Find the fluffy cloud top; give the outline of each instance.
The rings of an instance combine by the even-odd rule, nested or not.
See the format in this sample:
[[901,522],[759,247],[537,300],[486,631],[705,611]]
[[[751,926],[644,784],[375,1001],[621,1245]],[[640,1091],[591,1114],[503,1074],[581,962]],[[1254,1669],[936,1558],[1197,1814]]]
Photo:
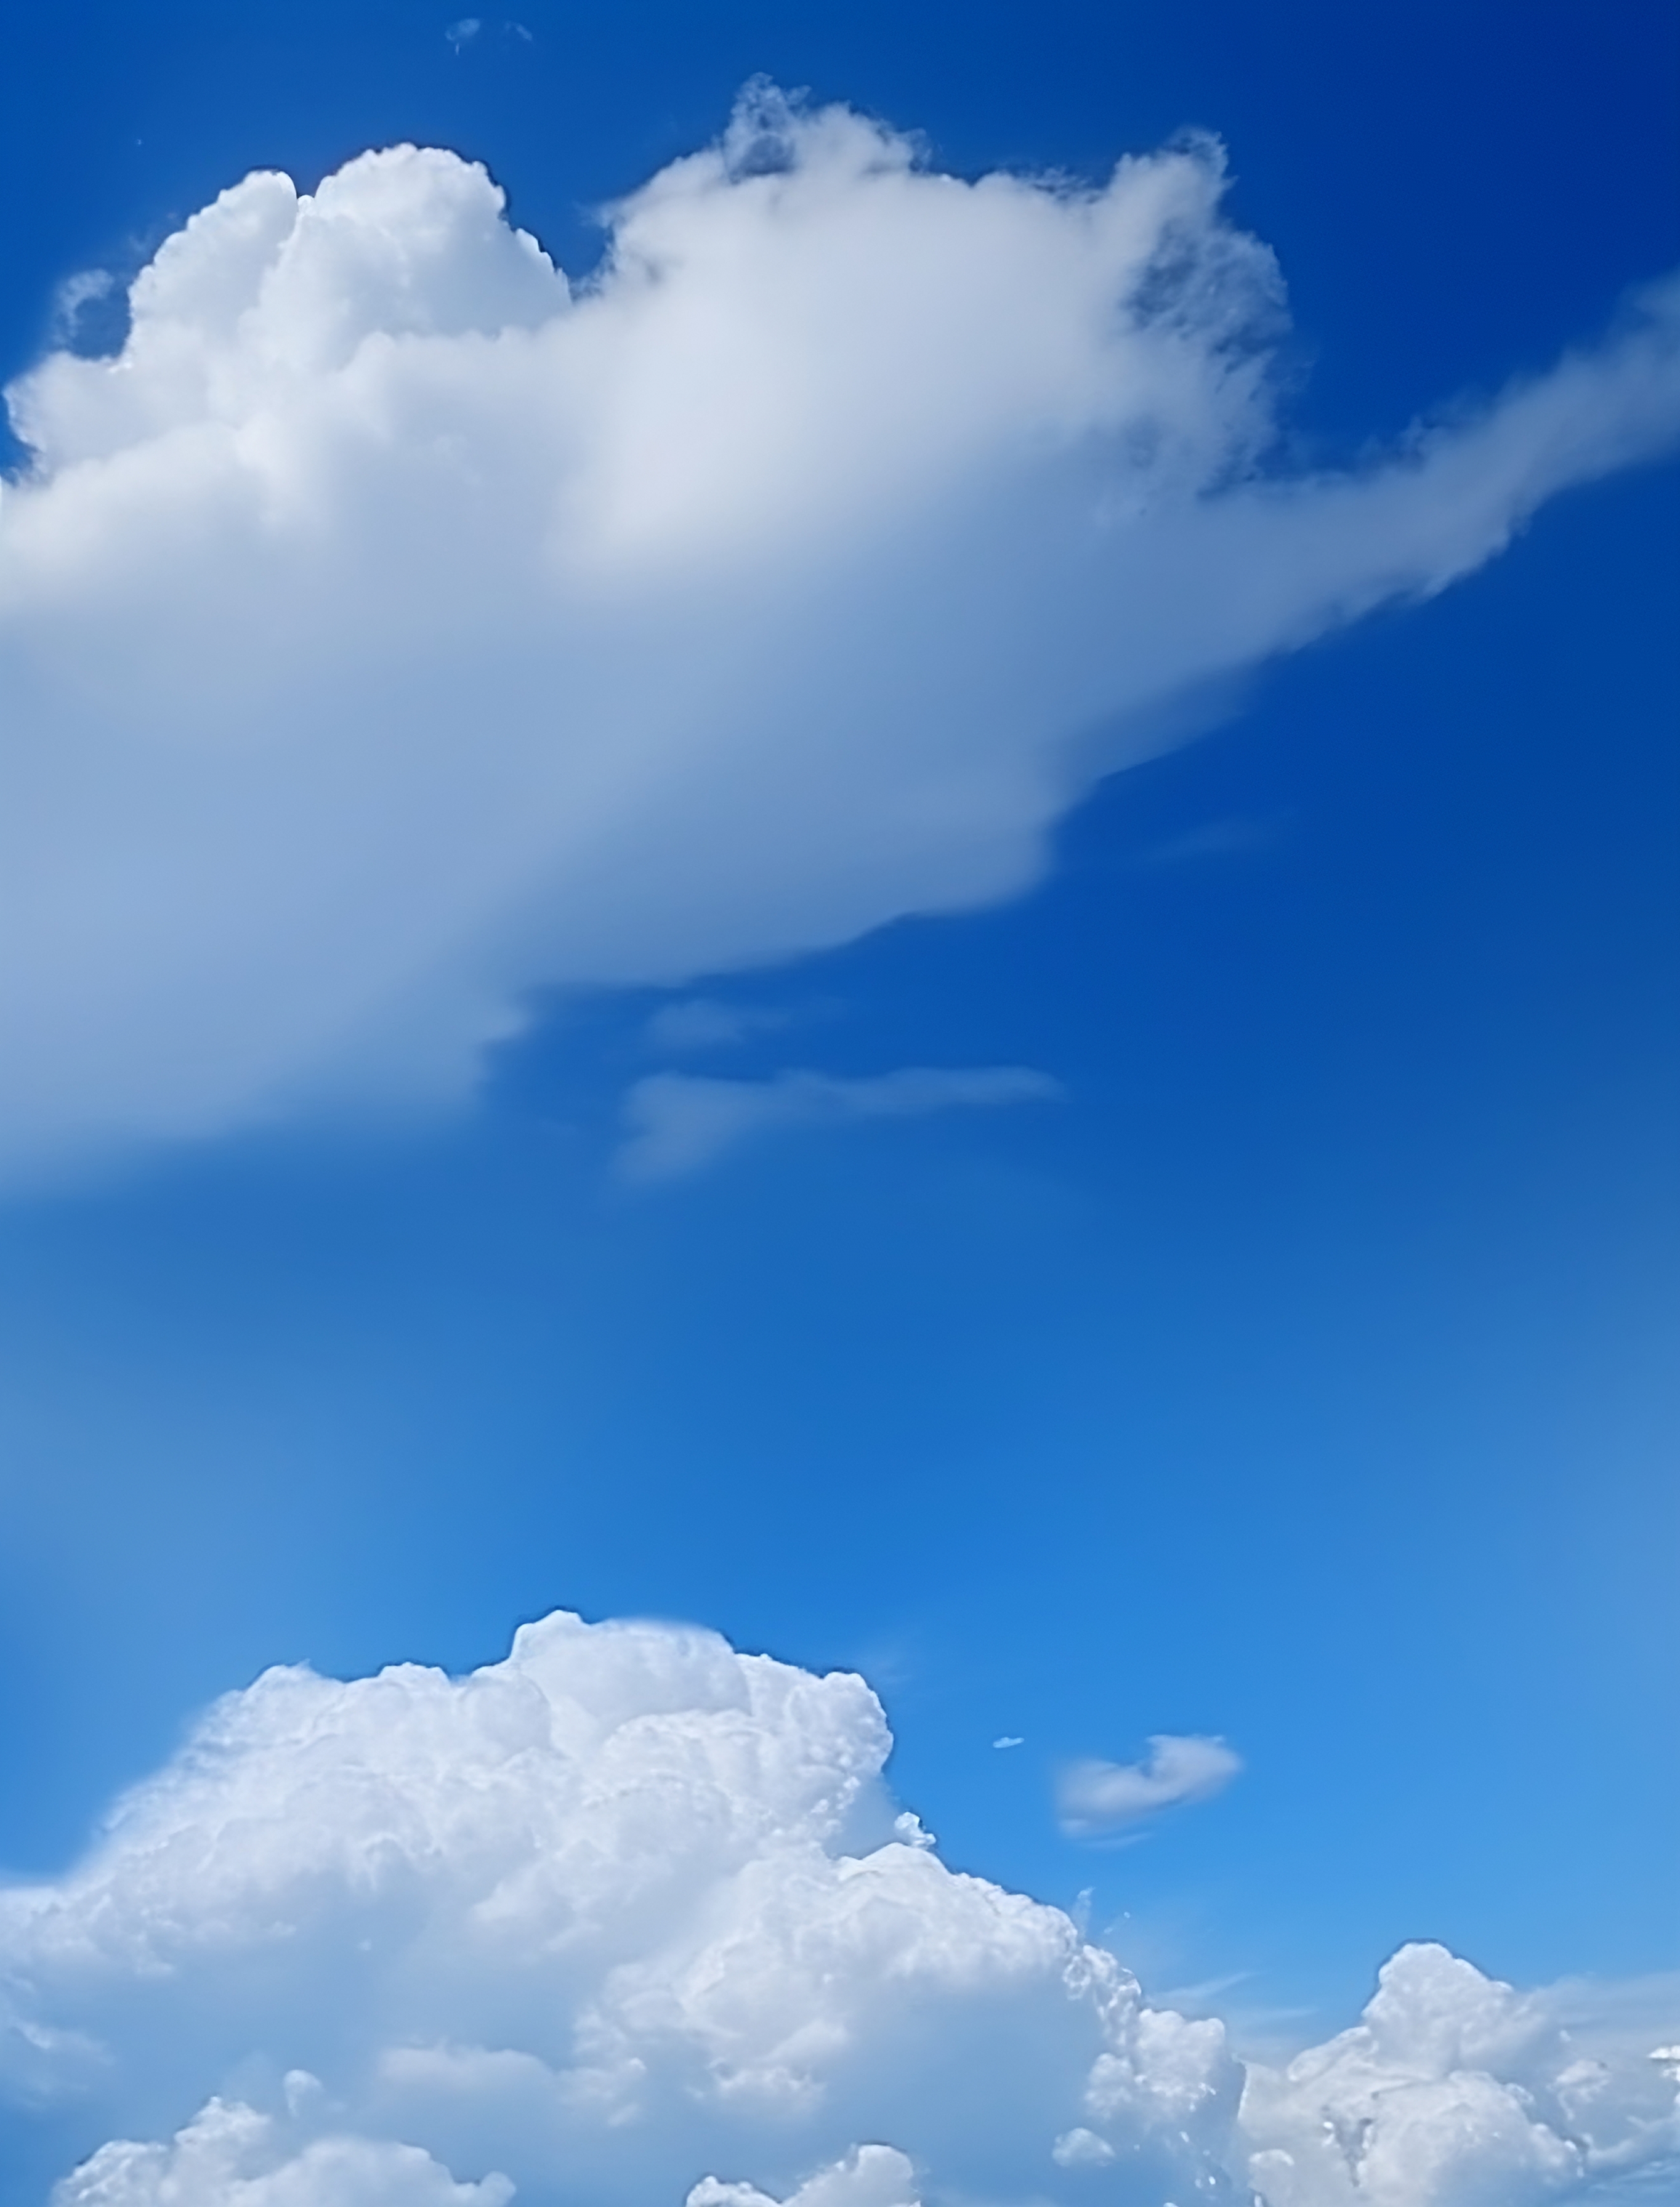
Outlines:
[[[1673,2079],[1656,2048],[1614,2064],[1561,2028],[1557,1995],[1519,1995],[1436,1945],[1407,1947],[1381,1971],[1378,1989],[1357,2026],[1297,2057],[1282,2073],[1252,2068],[1243,2104],[1250,2177],[1269,2207],[1402,2207],[1440,2201],[1444,2207],[1492,2207],[1590,2191],[1605,2197],[1651,2198],[1680,2180],[1680,2124]],[[1652,2188],[1619,2192],[1613,2180],[1624,2174],[1642,2174]]]
[[575,296],[477,166],[411,147],[364,155],[303,197],[280,175],[252,175],[171,236],[133,286],[131,333],[114,360],[51,356],[9,394],[34,467],[0,502],[0,931],[22,947],[0,978],[0,1157],[10,1168],[111,1144],[204,1133],[329,1097],[417,1101],[459,1092],[534,987],[663,982],[829,945],[907,912],[956,909],[1020,889],[1042,866],[1048,828],[1097,776],[1184,733],[1224,679],[1390,598],[1430,593],[1485,559],[1553,491],[1667,447],[1680,428],[1677,296],[1658,294],[1614,340],[1356,475],[1283,479],[1261,467],[1273,437],[1265,350],[1281,316],[1272,260],[1222,218],[1219,156],[1205,144],[1124,162],[1100,190],[1001,173],[965,182],[919,165],[910,141],[842,108],[802,115],[756,91],[715,147],[672,165],[615,211],[602,272]]
[[214,2099],[166,2145],[113,2140],[53,2190],[52,2207],[504,2207],[514,2193],[507,2179],[495,2174],[477,2184],[457,2184],[433,2157],[415,2147],[342,2136],[315,2139],[296,2153],[287,2152],[281,2126],[248,2106]]
[[[803,2185],[781,2207],[921,2207],[912,2163],[892,2148],[866,2144]],[[706,2179],[690,2193],[686,2207],[780,2207],[777,2204],[751,2186],[720,2183],[716,2179]]]
[[64,2172],[54,2207],[479,2207],[588,2201],[590,2207],[932,2207],[1260,2198],[1267,2207],[1525,2207],[1680,2152],[1671,2071],[1611,2031],[1569,2039],[1554,1996],[1522,1997],[1434,1947],[1405,1949],[1358,2026],[1278,2072],[1239,2063],[1220,2024],[1151,2007],[1127,1970],[1058,1911],[946,1868],[921,1834],[905,1839],[879,1776],[890,1743],[878,1702],[858,1678],[813,1675],[671,1625],[586,1625],[564,1614],[522,1630],[507,1660],[459,1679],[408,1665],[349,1684],[280,1669],[217,1706],[172,1764],[117,1808],[103,1842],[63,1879],[0,1893],[0,2080],[18,2126],[49,2134]]
[[1122,1765],[1097,1759],[1085,1759],[1070,1765],[1062,1773],[1058,1785],[1058,1804],[1064,1829],[1075,1835],[1089,1836],[1119,1828],[1173,1806],[1209,1799],[1223,1790],[1242,1768],[1241,1758],[1219,1737],[1162,1734],[1151,1737],[1150,1756],[1141,1764]]

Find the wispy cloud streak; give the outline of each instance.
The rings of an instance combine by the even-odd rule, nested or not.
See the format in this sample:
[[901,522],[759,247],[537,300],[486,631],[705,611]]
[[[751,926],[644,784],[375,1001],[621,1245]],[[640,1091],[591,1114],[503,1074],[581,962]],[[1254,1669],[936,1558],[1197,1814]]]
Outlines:
[[1062,1773],[1058,1785],[1058,1808],[1063,1828],[1072,1835],[1089,1837],[1116,1832],[1169,1808],[1208,1799],[1224,1789],[1243,1768],[1242,1759],[1218,1737],[1161,1734],[1151,1737],[1148,1758],[1137,1764],[1121,1764],[1097,1759],[1078,1760]]
[[784,1072],[765,1080],[733,1080],[665,1072],[640,1080],[628,1092],[624,1108],[628,1135],[619,1153],[619,1169],[627,1179],[644,1182],[672,1179],[698,1171],[746,1142],[779,1128],[917,1118],[954,1109],[991,1108],[1059,1098],[1060,1085],[1045,1074],[1024,1067],[970,1068],[906,1068],[879,1076],[848,1079],[801,1070]]

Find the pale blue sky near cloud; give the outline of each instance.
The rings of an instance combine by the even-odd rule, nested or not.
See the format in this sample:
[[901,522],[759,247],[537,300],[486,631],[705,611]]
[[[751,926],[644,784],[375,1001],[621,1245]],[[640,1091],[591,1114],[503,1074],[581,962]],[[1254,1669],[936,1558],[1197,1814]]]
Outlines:
[[[515,1627],[554,1610],[694,1621],[785,1663],[861,1671],[893,1726],[894,1791],[949,1863],[1073,1911],[1161,1993],[1232,1983],[1202,2002],[1267,2046],[1350,2022],[1379,1965],[1406,1941],[1437,1941],[1498,1977],[1637,1980],[1680,1968],[1680,511],[1664,408],[1680,413],[1668,327],[1638,303],[1680,261],[1680,27],[1671,9],[523,9],[518,24],[390,6],[75,7],[16,23],[1,91],[0,370],[27,372],[72,317],[85,350],[123,335],[101,269],[125,285],[158,243],[248,171],[270,165],[308,189],[367,147],[444,146],[488,165],[512,217],[576,279],[599,250],[592,212],[715,140],[757,72],[919,134],[932,169],[1101,182],[1193,128],[1220,134],[1232,174],[1227,232],[1178,168],[1155,320],[1114,330],[1085,316],[1079,249],[1036,211],[988,241],[1020,329],[975,349],[942,332],[983,296],[960,230],[843,228],[870,188],[811,201],[810,302],[744,218],[705,267],[812,418],[731,408],[728,349],[694,416],[639,350],[642,306],[589,294],[571,339],[521,307],[601,451],[655,444],[659,469],[575,480],[563,523],[526,526],[521,470],[571,467],[537,382],[511,366],[456,444],[438,392],[469,392],[480,338],[420,386],[334,381],[317,293],[276,313],[260,368],[206,337],[230,447],[339,487],[310,522],[320,590],[203,505],[34,506],[16,454],[0,531],[39,527],[52,557],[0,569],[1,674],[44,888],[6,953],[27,1038],[0,1105],[0,1865],[57,1877],[213,1696],[306,1660],[330,1676],[499,1662]],[[96,748],[101,715],[135,727],[253,730],[249,756],[279,757],[289,714],[320,706],[322,737],[295,780],[186,809]],[[471,450],[483,535],[433,545],[364,456],[355,405],[386,405],[416,451]],[[599,824],[540,840],[547,785],[505,731],[572,669],[608,739],[564,791]],[[0,2166],[35,2196],[111,2132],[0,2115]],[[748,205],[750,147],[710,200],[675,187],[645,233],[697,255],[710,209]],[[1097,2087],[1041,2181],[1121,2184]],[[128,822],[180,924],[107,926]],[[516,554],[607,606],[600,647],[569,597],[554,641],[519,601]],[[1091,462],[1109,471],[1099,548],[1049,565]],[[112,2120],[177,2129],[250,2052]],[[1424,457],[1331,538],[1332,473],[1368,487],[1398,446]],[[424,733],[412,759],[362,746],[384,682]],[[215,661],[215,619],[274,644],[272,690]],[[1097,779],[1065,738],[1094,697],[1124,770]],[[1090,393],[1159,375],[1150,442]],[[52,419],[77,452],[108,434],[73,376]],[[739,495],[725,513],[682,425],[705,420]],[[431,657],[398,679],[379,655],[421,606]],[[916,321],[925,397],[871,331]],[[1250,234],[1276,255],[1288,328],[1265,314]],[[770,2186],[816,2168],[750,2164],[744,2132],[719,2174]],[[499,864],[536,884],[504,910],[482,888]],[[424,2139],[463,2180],[505,2164]],[[316,692],[286,663],[303,637],[326,668]]]

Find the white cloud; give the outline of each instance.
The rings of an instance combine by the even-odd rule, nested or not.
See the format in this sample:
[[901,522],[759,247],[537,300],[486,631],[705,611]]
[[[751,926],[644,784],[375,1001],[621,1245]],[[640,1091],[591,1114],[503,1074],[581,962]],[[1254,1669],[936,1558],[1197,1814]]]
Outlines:
[[1250,2180],[1270,2207],[1480,2207],[1598,2192],[1624,2171],[1680,2180],[1680,2124],[1674,2087],[1648,2055],[1575,2043],[1564,2025],[1568,1993],[1521,1995],[1433,1944],[1407,1947],[1381,1972],[1379,1988],[1359,2025],[1276,2071],[1252,2065],[1242,2103]]
[[1100,2167],[1115,2160],[1115,2150],[1109,2140],[1080,2125],[1059,2137],[1052,2146],[1052,2157],[1058,2166],[1067,2168]]
[[516,1026],[533,988],[658,983],[789,957],[914,912],[959,910],[1020,891],[1043,867],[1049,829],[1097,776],[1192,730],[1223,681],[1389,599],[1425,596],[1486,560],[1558,488],[1669,448],[1680,428],[1680,300],[1659,291],[1613,339],[1355,475],[1286,479],[1260,469],[1273,429],[1265,347],[1281,314],[1271,258],[1222,218],[1218,158],[1205,146],[1127,161],[1100,191],[999,174],[968,184],[918,167],[910,143],[842,109],[799,116],[756,92],[719,147],[672,165],[617,210],[604,272],[574,298],[482,172],[442,152],[364,155],[302,199],[283,176],[252,176],[171,236],[133,287],[131,333],[115,361],[51,356],[10,395],[36,468],[0,502],[0,930],[13,946],[0,996],[0,1151],[11,1169],[140,1139],[193,1136],[331,1099],[427,1104],[466,1090],[484,1041]]
[[[780,2207],[921,2207],[912,2164],[893,2148],[873,2144],[861,2147],[800,2186]],[[778,2207],[778,2204],[752,2186],[722,2183],[708,2178],[691,2192],[685,2207]]]
[[410,2145],[348,2137],[318,2138],[294,2152],[286,2150],[286,2125],[246,2105],[214,2099],[166,2145],[114,2140],[53,2189],[52,2207],[505,2207],[513,2191],[505,2178],[493,2174],[480,2183],[457,2184],[433,2157]]
[[1073,1763],[1061,1773],[1058,1786],[1058,1806],[1063,1828],[1075,1835],[1090,1836],[1120,1828],[1169,1807],[1206,1800],[1223,1790],[1242,1770],[1242,1759],[1219,1737],[1161,1734],[1151,1737],[1150,1757],[1140,1764],[1125,1765],[1089,1758]]
[[[0,2078],[21,2101],[128,2140],[167,2136],[254,2061],[320,2080],[305,2114],[323,2138],[417,2147],[461,2182],[499,2171],[541,2200],[561,2181],[595,2207],[676,2205],[708,2174],[783,2198],[871,2142],[983,2201],[1031,2198],[1054,2176],[1053,2141],[1080,2121],[1118,2133],[1150,2181],[1188,2183],[1218,2163],[1241,2079],[1217,2027],[1152,2016],[1133,1981],[1059,1911],[944,1867],[918,1825],[902,1839],[879,1774],[890,1743],[878,1702],[858,1678],[816,1678],[691,1630],[555,1618],[523,1630],[507,1661],[457,1681],[410,1666],[347,1684],[279,1670],[216,1707],[175,1763],[117,1809],[105,1844],[63,1881],[0,1894],[0,1979],[18,2002],[0,2045]],[[1123,2082],[1111,2120],[1085,2104],[1099,2061]],[[273,2120],[280,2112],[242,2083],[236,2096]],[[871,2182],[900,2172],[877,2156],[862,2163]]]
[[997,1067],[971,1068],[905,1068],[878,1077],[846,1079],[805,1071],[786,1071],[766,1080],[732,1080],[663,1072],[635,1082],[625,1098],[625,1119],[630,1133],[619,1152],[619,1169],[634,1181],[671,1179],[701,1169],[750,1139],[780,1127],[918,1117],[954,1108],[986,1108],[1054,1098],[1062,1092],[1051,1077],[1026,1068]]
[[103,1842],[63,1879],[0,1892],[0,2095],[61,2148],[59,2207],[474,2207],[577,2197],[597,2207],[914,2206],[1246,2199],[1250,2184],[1266,2207],[1519,2207],[1569,2197],[1680,2152],[1674,2082],[1649,2051],[1675,2039],[1674,1995],[1636,2012],[1569,1988],[1522,1996],[1432,1947],[1404,1949],[1358,2026],[1281,2068],[1238,2063],[1221,2025],[1150,2007],[1127,1971],[1062,1912],[945,1867],[919,1827],[902,1844],[879,1775],[891,1742],[875,1696],[854,1676],[816,1677],[673,1625],[589,1625],[560,1615],[521,1630],[509,1659],[460,1679],[408,1665],[349,1684],[280,1669],[215,1707],[171,1765],[117,1807]]

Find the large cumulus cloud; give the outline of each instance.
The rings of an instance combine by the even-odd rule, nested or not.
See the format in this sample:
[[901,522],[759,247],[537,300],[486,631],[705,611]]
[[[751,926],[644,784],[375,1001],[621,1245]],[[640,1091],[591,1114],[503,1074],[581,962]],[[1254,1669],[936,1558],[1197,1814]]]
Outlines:
[[215,1707],[172,1764],[119,1806],[100,1845],[62,1880],[0,1893],[1,2077],[14,2128],[40,2131],[63,2171],[56,2207],[493,2207],[507,2199],[569,2207],[955,2206],[1263,2199],[1269,2207],[1507,2207],[1573,2195],[1607,2172],[1658,2167],[1679,2147],[1673,2076],[1644,2041],[1570,2040],[1550,1996],[1522,1997],[1435,1948],[1403,1952],[1358,2027],[1276,2072],[1239,2062],[1220,2024],[1151,2007],[1126,1968],[1058,1911],[949,1869],[880,1779],[890,1741],[878,1702],[855,1676],[818,1677],[672,1625],[587,1625],[563,1614],[522,1630],[507,1660],[459,1679],[408,1665],[349,1684],[280,1669]]
[[402,148],[362,156],[304,197],[281,175],[253,175],[172,236],[132,287],[132,332],[114,360],[51,356],[9,394],[33,467],[0,499],[0,928],[15,947],[0,982],[0,1163],[212,1130],[332,1096],[416,1102],[458,1091],[535,987],[663,981],[832,943],[906,912],[959,908],[1020,888],[1041,865],[1047,828],[1095,776],[1185,732],[1223,681],[1386,599],[1432,592],[1486,558],[1557,487],[1665,448],[1680,426],[1675,297],[1655,296],[1615,339],[1363,471],[1333,478],[1278,474],[1266,358],[1282,314],[1272,259],[1222,217],[1219,157],[1205,144],[1124,162],[1100,190],[1001,173],[964,182],[921,166],[909,141],[843,109],[801,115],[758,90],[717,147],[673,164],[615,211],[603,270],[575,296],[478,169],[447,153]]

